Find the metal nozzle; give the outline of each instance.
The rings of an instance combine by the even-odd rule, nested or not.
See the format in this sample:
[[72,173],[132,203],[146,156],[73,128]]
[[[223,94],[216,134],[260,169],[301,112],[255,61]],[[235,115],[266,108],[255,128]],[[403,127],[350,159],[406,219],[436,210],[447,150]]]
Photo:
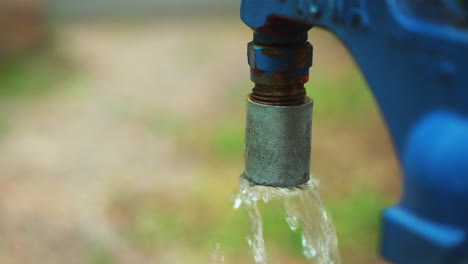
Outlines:
[[306,183],[309,179],[311,144],[312,101],[307,97],[304,104],[292,106],[279,106],[262,104],[252,101],[250,95],[247,99],[247,111],[246,144],[245,158],[246,168],[243,174],[245,178],[256,184],[278,187],[291,187]]
[[278,187],[292,187],[306,183],[309,179],[311,144],[312,101],[306,95],[304,84],[309,79],[309,69],[312,65],[313,46],[306,41],[307,34],[298,34],[304,37],[298,39],[291,35],[278,35],[255,32],[253,42],[249,43],[248,48],[249,65],[251,66],[251,80],[256,84],[247,100],[247,116],[245,160],[246,166],[243,176],[255,184]]

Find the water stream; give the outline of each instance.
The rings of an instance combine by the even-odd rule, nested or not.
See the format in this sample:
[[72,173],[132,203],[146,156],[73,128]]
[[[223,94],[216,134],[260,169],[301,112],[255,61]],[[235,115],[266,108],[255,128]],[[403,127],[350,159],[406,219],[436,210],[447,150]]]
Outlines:
[[268,259],[263,232],[263,224],[261,212],[258,204],[262,202],[267,203],[274,200],[278,201],[282,206],[285,211],[285,219],[292,231],[296,232],[301,231],[303,255],[313,264],[339,264],[340,261],[335,230],[326,212],[323,207],[320,197],[318,187],[318,180],[312,176],[310,181],[303,185],[291,188],[279,188],[256,185],[241,177],[240,184],[240,190],[234,201],[234,208],[237,209],[244,205],[248,212],[250,222],[251,232],[250,236],[247,238],[256,264],[268,264]]

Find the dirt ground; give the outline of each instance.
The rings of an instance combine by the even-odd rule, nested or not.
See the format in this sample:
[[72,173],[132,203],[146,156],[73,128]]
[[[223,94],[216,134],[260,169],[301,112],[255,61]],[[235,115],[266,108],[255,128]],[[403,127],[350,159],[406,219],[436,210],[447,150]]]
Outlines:
[[[196,206],[210,200],[214,208],[227,206],[237,187],[238,176],[242,170],[242,148],[224,160],[223,148],[214,152],[212,141],[218,130],[231,127],[242,132],[244,113],[244,97],[252,87],[248,79],[249,68],[246,62],[246,44],[251,38],[251,31],[236,20],[202,20],[178,21],[164,19],[146,23],[136,24],[86,23],[59,26],[56,47],[72,61],[77,72],[73,78],[63,79],[50,95],[26,102],[15,102],[7,121],[8,128],[0,140],[0,264],[56,263],[208,263],[207,257],[211,252],[197,253],[187,241],[169,240],[148,248],[135,246],[122,228],[129,217],[114,211],[115,202],[129,197],[151,197],[149,204],[187,213],[210,214],[205,208]],[[398,169],[383,124],[374,105],[369,109],[351,118],[332,117],[319,111],[314,120],[313,171],[321,179],[325,199],[344,200],[355,190],[367,185],[394,198],[398,192]],[[358,74],[350,57],[332,36],[319,31],[310,35],[316,52],[312,78],[339,79]],[[130,207],[137,207],[138,200],[130,198]],[[314,82],[310,81],[309,94],[314,95]],[[375,263],[375,256],[360,258]],[[220,214],[214,209],[213,218]]]

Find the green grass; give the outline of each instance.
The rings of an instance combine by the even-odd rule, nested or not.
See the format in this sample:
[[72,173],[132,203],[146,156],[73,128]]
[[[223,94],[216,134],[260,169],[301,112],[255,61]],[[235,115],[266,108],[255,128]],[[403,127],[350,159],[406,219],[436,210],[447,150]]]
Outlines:
[[48,51],[44,50],[33,54],[29,54],[21,56],[17,56],[1,61],[0,68],[0,99],[23,98],[29,98],[46,94],[51,91],[57,82],[64,79],[69,73],[69,65],[60,55],[56,54],[52,51]]
[[345,78],[336,80],[332,79],[314,78],[307,84],[307,91],[310,97],[312,97],[314,101],[314,114],[322,116],[331,117],[341,119],[352,119],[366,114],[373,108],[375,108],[375,103],[371,92],[367,84],[361,75],[356,74],[354,75],[346,76]]
[[357,245],[364,250],[371,250],[378,243],[378,234],[381,212],[389,203],[388,198],[374,190],[370,189],[362,189],[352,192],[345,200],[335,201],[329,201],[327,204],[337,231],[341,247],[351,246],[355,247]]
[[212,231],[209,237],[210,243],[219,243],[223,246],[226,253],[233,255],[241,256],[248,252],[248,247],[246,238],[248,234],[249,229],[249,225],[247,213],[244,209],[240,209],[235,211],[228,207],[228,211],[224,211],[224,217],[218,222],[213,223],[211,227]]
[[186,233],[190,231],[190,222],[184,215],[182,210],[178,210],[174,207],[164,207],[155,202],[151,196],[128,196],[119,197],[113,204],[112,209],[113,213],[117,214],[119,219],[124,219],[122,223],[118,226],[131,244],[137,247],[144,248],[150,248],[155,245],[180,239],[184,237]]
[[244,150],[244,145],[245,129],[243,126],[239,126],[239,124],[226,123],[215,129],[214,134],[212,138],[212,146],[215,153],[218,158],[224,161],[234,161],[238,162],[242,157]]
[[88,264],[113,264],[117,263],[112,253],[105,247],[99,244],[95,244],[89,249],[88,258]]
[[0,119],[0,135],[5,134],[8,129],[8,122],[10,114],[16,111],[15,107],[17,106],[16,102],[33,99],[46,95],[53,91],[57,83],[70,76],[70,64],[62,57],[51,50],[43,50],[33,53],[25,54],[21,56],[11,56],[0,61],[0,104],[1,108]]

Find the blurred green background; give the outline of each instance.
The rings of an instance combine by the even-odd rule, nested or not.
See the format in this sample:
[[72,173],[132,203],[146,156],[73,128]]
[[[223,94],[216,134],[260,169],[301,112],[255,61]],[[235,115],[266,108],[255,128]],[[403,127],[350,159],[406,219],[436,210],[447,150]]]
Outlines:
[[[230,1],[128,1],[4,0],[0,5],[0,264],[56,263],[82,263],[99,264],[134,263],[210,263],[213,250],[218,242],[228,263],[252,263],[246,240],[248,224],[245,212],[232,210],[232,201],[238,187],[238,178],[243,169],[245,97],[253,86],[249,79],[249,68],[246,61],[246,43],[251,40],[251,31],[238,19],[238,3]],[[312,29],[310,39],[315,48],[314,63],[307,89],[314,102],[312,173],[320,179],[322,198],[336,225],[343,263],[383,263],[378,257],[379,214],[384,207],[396,202],[400,191],[399,170],[388,135],[367,85],[349,54],[335,37],[320,29]],[[307,263],[301,254],[300,234],[289,231],[281,208],[270,206],[264,211],[265,235],[271,263]]]

